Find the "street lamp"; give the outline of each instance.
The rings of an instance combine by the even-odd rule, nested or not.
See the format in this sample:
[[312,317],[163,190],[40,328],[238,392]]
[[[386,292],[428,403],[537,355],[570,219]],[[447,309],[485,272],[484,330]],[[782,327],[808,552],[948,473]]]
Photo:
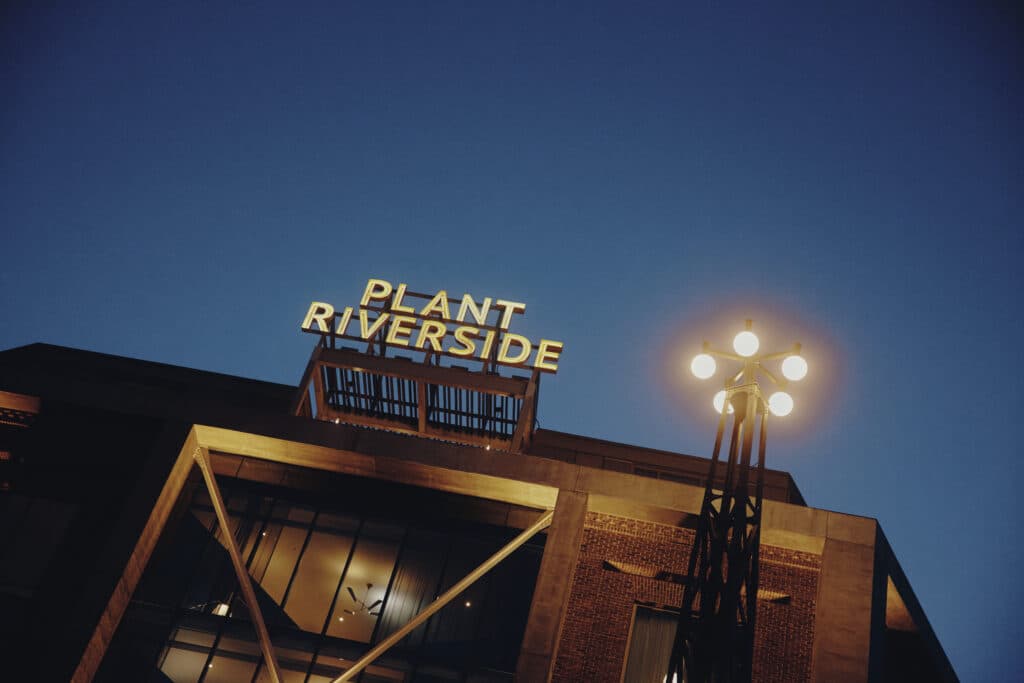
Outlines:
[[[768,414],[783,417],[791,413],[795,403],[785,388],[806,376],[809,368],[798,343],[787,351],[759,354],[760,341],[752,329],[752,321],[747,319],[745,328],[733,337],[733,351],[713,349],[707,341],[691,363],[691,372],[701,380],[711,379],[718,371],[717,359],[741,363],[739,371],[725,377],[724,387],[713,396],[712,404],[720,416],[694,543],[690,554],[687,579],[666,680],[683,680],[687,683],[749,683],[751,679],[758,576],[758,562]],[[732,420],[727,467],[722,478],[717,477],[720,453],[730,415]],[[760,388],[760,377],[766,378],[776,389],[767,398]],[[758,435],[757,462],[750,465],[755,431]],[[781,377],[772,372],[765,364],[781,361]]]
[[[715,394],[713,404],[717,412],[722,413],[726,396],[736,391],[747,391],[741,385],[744,381],[758,385],[757,373],[761,372],[780,389],[767,398],[768,411],[782,418],[793,410],[793,398],[783,390],[790,381],[801,381],[808,373],[808,364],[800,354],[801,346],[798,342],[790,350],[756,356],[761,342],[751,329],[752,321],[746,320],[746,329],[735,335],[733,342],[734,353],[712,349],[706,341],[702,352],[694,357],[690,367],[695,377],[702,380],[710,379],[717,371],[716,357],[744,362],[743,368],[735,375],[726,381],[726,388]],[[762,362],[781,359],[781,379],[762,365]],[[729,413],[733,414],[733,406],[729,404]]]

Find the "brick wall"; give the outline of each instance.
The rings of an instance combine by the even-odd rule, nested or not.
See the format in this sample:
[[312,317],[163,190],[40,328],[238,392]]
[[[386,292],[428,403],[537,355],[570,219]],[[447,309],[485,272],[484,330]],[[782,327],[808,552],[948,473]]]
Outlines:
[[[634,605],[640,603],[678,608],[682,598],[682,585],[603,568],[606,561],[651,566],[684,576],[694,535],[691,530],[588,512],[580,555],[560,642],[553,681],[566,682],[620,683]],[[761,545],[760,588],[791,595],[788,605],[759,600],[755,641],[754,681],[764,683],[796,683],[809,680],[815,600],[821,563],[818,555]]]

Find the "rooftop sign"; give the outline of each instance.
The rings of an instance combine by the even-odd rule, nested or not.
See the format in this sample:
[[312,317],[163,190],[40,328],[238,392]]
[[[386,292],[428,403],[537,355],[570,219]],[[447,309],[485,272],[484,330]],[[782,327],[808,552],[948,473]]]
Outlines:
[[337,313],[334,305],[315,301],[311,303],[301,327],[302,331],[331,337],[372,342],[458,358],[471,359],[508,366],[529,368],[552,373],[557,372],[559,358],[564,346],[562,342],[542,339],[536,344],[523,335],[508,332],[513,315],[525,313],[526,303],[486,297],[479,300],[468,294],[453,298],[443,289],[432,295],[410,292],[404,283],[394,286],[385,279],[369,279],[358,308],[349,306]]

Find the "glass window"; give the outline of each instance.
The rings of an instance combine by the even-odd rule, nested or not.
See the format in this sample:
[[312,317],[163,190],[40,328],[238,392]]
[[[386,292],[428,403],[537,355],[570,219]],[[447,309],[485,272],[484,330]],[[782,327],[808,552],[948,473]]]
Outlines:
[[195,683],[198,679],[207,660],[209,654],[204,650],[191,650],[172,646],[167,649],[164,660],[160,668],[163,674],[174,683]]
[[[458,521],[448,524],[449,514],[429,515],[411,525],[334,511],[267,496],[267,488],[252,489],[244,495],[225,481],[224,494],[229,503],[229,522],[250,573],[260,610],[271,629],[283,678],[287,683],[330,682],[362,654],[368,644],[395,631],[511,538],[515,531]],[[189,596],[159,660],[159,668],[173,682],[269,681],[252,629],[252,622],[205,491],[196,489],[186,534],[178,534],[189,560],[177,570],[181,586],[171,599]],[[514,668],[541,554],[539,542],[519,550],[402,642],[403,657],[378,662],[360,677],[364,681],[444,680],[467,675],[466,666],[494,673],[494,680],[507,680]],[[430,656],[420,661],[416,651]],[[402,660],[413,653],[414,661]]]
[[635,609],[630,636],[626,667],[623,683],[664,683],[679,617],[675,612],[638,605]]
[[284,526],[277,529],[273,550],[265,573],[260,581],[261,586],[276,603],[282,604],[286,590],[291,579],[300,552],[308,534],[307,527]]
[[302,630],[319,633],[323,630],[331,602],[346,564],[352,544],[352,537],[327,530],[314,530],[303,555],[286,606],[286,612]]
[[207,672],[203,683],[234,683],[251,680],[259,661],[255,658],[242,658],[231,652],[219,650],[207,666]]
[[376,626],[398,554],[399,545],[403,532],[402,526],[367,519],[362,529],[332,611],[331,621],[328,628],[328,635],[363,642],[369,642]]
[[207,663],[209,650],[213,645],[215,638],[214,634],[200,630],[185,628],[177,628],[172,633],[171,641],[168,645],[160,668],[163,673],[175,683],[194,683],[198,680],[203,668]]
[[[437,531],[411,528],[406,538],[392,584],[392,589],[382,614],[378,637],[386,637],[400,628],[430,604],[437,596],[452,535]],[[401,647],[415,647],[421,644],[426,630],[426,625],[421,625],[399,643]]]

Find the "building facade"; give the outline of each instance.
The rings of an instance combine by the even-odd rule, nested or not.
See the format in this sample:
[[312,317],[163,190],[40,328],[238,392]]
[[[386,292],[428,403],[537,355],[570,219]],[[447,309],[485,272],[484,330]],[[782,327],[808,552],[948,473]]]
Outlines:
[[[0,352],[0,634],[7,680],[204,682],[233,681],[330,682],[346,674],[375,646],[398,640],[352,679],[363,681],[663,681],[708,467],[704,459],[536,428],[540,375],[510,376],[318,344],[296,387],[39,344]],[[768,470],[762,526],[754,678],[764,682],[955,681],[955,675],[876,520],[808,507],[789,474]],[[442,607],[405,634],[405,624],[441,603]]]

